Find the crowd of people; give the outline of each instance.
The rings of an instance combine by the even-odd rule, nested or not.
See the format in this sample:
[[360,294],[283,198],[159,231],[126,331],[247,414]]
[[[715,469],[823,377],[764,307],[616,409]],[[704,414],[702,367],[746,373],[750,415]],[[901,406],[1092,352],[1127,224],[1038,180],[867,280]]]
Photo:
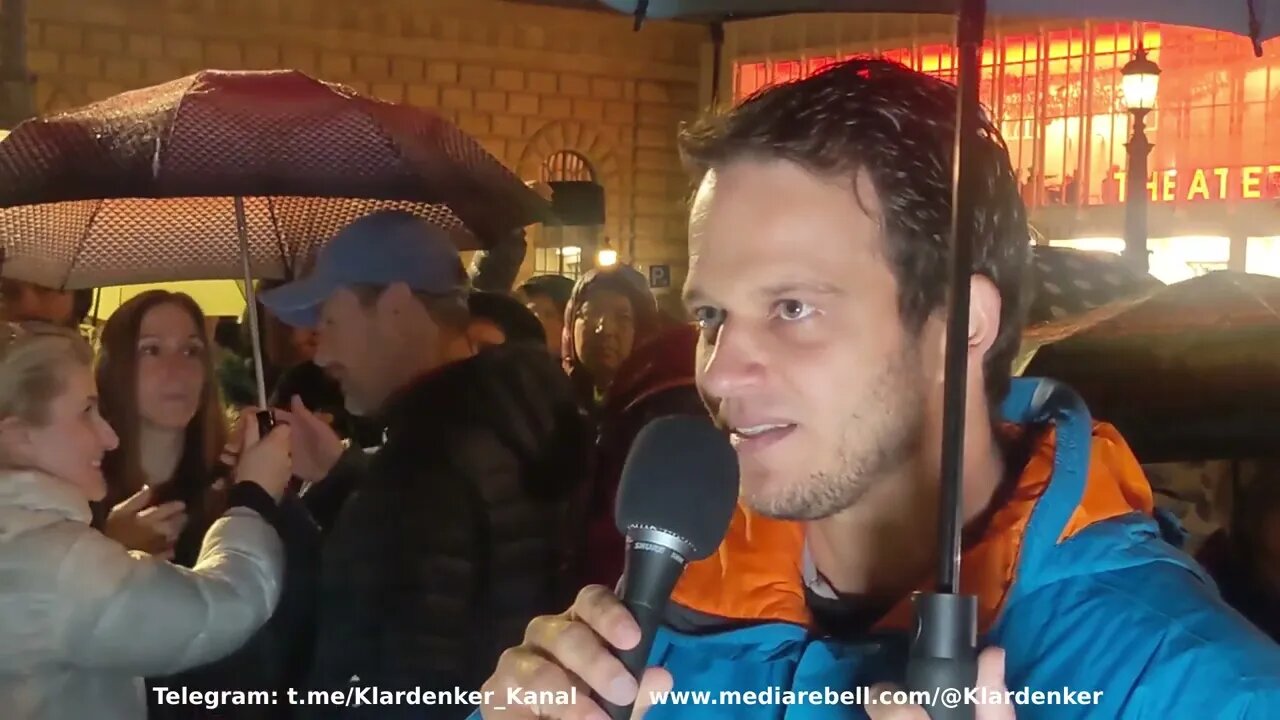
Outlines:
[[[7,718],[466,717],[475,707],[288,707],[287,690],[403,689],[500,691],[479,711],[486,718],[587,717],[590,697],[571,707],[499,707],[507,689],[587,690],[614,703],[645,702],[643,690],[827,685],[831,688],[900,680],[904,645],[883,639],[910,624],[909,596],[932,568],[940,436],[955,88],[887,61],[858,59],[762,93],[681,137],[699,183],[690,219],[689,324],[664,317],[641,274],[623,264],[593,269],[577,280],[540,275],[507,293],[475,291],[448,235],[407,212],[380,212],[355,221],[326,243],[306,277],[260,286],[261,336],[208,318],[187,294],[155,290],[133,297],[107,319],[95,348],[73,329],[90,309],[85,296],[4,280],[0,368],[0,701]],[[1078,412],[1068,390],[1009,377],[1025,307],[1028,231],[1017,178],[995,128],[986,127],[972,159],[979,165],[970,340],[963,588],[979,597],[983,684],[1102,691],[1106,717],[1266,717],[1280,713],[1280,657],[1272,598],[1280,598],[1280,503],[1257,507],[1245,556],[1227,539],[1209,548],[1232,611],[1209,576],[1156,521],[1150,484],[1118,433]],[[676,589],[648,674],[637,684],[610,655],[635,643],[635,628],[610,591],[622,573],[626,545],[612,518],[617,486],[634,437],[653,418],[673,414],[712,415],[732,438],[739,456],[743,499],[719,553],[689,567]],[[160,689],[276,691],[278,704],[211,708],[165,701]],[[258,427],[249,343],[261,343],[273,425]],[[893,718],[894,708],[867,707],[874,718]],[[1041,706],[1028,717],[1068,716]]]
[[[449,237],[410,214],[380,213],[357,221],[329,242],[307,282],[322,283],[304,303],[294,299],[308,284],[259,283],[264,372],[278,425],[259,440],[253,404],[253,357],[247,325],[213,320],[186,294],[155,289],[130,298],[109,317],[94,348],[72,329],[83,320],[66,293],[8,280],[10,337],[3,350],[6,418],[42,427],[37,453],[4,451],[14,477],[0,482],[0,569],[16,581],[0,590],[7,612],[0,622],[0,693],[19,717],[134,717],[210,717],[210,710],[171,704],[141,687],[225,690],[344,688],[357,676],[363,684],[479,687],[503,649],[519,642],[529,618],[561,608],[589,580],[614,581],[621,572],[623,539],[611,523],[613,496],[629,441],[648,416],[641,401],[654,370],[647,359],[628,370],[636,346],[653,359],[671,339],[647,348],[663,323],[643,276],[627,266],[600,268],[578,281],[538,275],[509,294],[473,290]],[[140,633],[137,658],[86,655],[91,637],[68,644],[66,633],[91,629],[109,643]],[[693,387],[691,351],[658,386],[660,396],[682,393],[689,412],[703,412]],[[216,717],[283,717],[280,707],[218,708]],[[64,454],[70,423],[79,423],[84,449],[77,457]],[[673,342],[691,349],[692,327],[671,322]],[[595,432],[610,426],[608,452],[594,453]],[[70,393],[67,420],[47,414]],[[48,615],[47,599],[56,595],[66,607]],[[52,528],[76,532],[56,543]]]

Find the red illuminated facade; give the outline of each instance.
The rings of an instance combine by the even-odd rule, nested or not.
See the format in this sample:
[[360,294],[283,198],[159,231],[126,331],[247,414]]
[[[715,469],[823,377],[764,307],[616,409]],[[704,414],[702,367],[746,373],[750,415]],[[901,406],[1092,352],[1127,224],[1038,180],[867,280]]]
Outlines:
[[[981,99],[998,121],[1024,188],[1024,197],[1032,207],[1055,205],[1095,206],[1121,202],[1130,119],[1123,102],[1120,69],[1132,56],[1137,32],[1131,23],[1107,23],[1018,33],[997,33],[984,47]],[[1250,43],[1236,36],[1188,28],[1147,26],[1142,32],[1145,48],[1163,70],[1156,109],[1147,120],[1152,143],[1150,193],[1156,203],[1280,199],[1280,45],[1266,46],[1263,58],[1255,58]],[[817,50],[794,59],[744,60],[734,64],[734,93],[738,99],[770,84],[801,77],[838,61],[837,53]],[[955,56],[952,46],[942,43],[905,45],[898,48],[883,40],[878,48],[847,48],[843,55],[874,51],[927,73],[954,80]]]
[[[1212,270],[1229,268],[1280,276],[1280,42],[1264,44],[1263,57],[1254,57],[1252,43],[1238,36],[1190,28],[1107,22],[994,23],[987,27],[980,98],[1002,131],[1033,222],[1044,242],[1112,252],[1123,250],[1127,155],[1132,120],[1123,99],[1121,68],[1132,59],[1140,33],[1149,57],[1162,67],[1156,106],[1146,119],[1148,137],[1153,144],[1146,187],[1151,273],[1170,283]],[[728,61],[720,81],[738,100],[768,85],[805,76],[848,56],[881,54],[921,71],[954,81],[956,56],[950,42],[955,29],[949,20],[900,15],[862,16],[840,15],[781,18],[730,24],[726,36]]]

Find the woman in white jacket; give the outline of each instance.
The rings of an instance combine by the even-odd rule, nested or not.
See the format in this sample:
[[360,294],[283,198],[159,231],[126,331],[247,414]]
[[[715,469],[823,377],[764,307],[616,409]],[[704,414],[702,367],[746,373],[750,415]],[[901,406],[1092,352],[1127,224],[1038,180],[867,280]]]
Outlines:
[[0,324],[0,715],[10,720],[143,719],[146,715],[143,677],[173,673],[230,655],[271,616],[278,599],[284,562],[280,541],[271,523],[290,476],[288,427],[282,424],[258,442],[256,428],[250,426],[226,513],[208,530],[198,562],[189,570],[149,555],[132,553],[90,527],[90,504],[107,492],[100,465],[104,453],[118,443],[115,434],[98,413],[89,346],[74,333],[51,326]]

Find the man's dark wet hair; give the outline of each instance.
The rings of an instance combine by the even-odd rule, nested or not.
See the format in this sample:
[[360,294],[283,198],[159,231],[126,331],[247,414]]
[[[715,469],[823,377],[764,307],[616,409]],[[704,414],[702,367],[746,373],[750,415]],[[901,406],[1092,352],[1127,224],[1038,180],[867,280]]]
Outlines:
[[508,294],[486,291],[472,290],[468,297],[468,310],[472,319],[487,320],[497,326],[504,334],[508,342],[528,342],[543,346],[547,342],[545,331],[535,315],[518,300]]
[[[743,159],[778,159],[790,161],[816,175],[847,180],[856,192],[858,176],[865,172],[880,200],[886,255],[897,281],[899,312],[908,331],[919,333],[928,317],[945,308],[948,298],[953,156],[957,95],[956,86],[884,59],[860,57],[827,68],[809,78],[761,90],[727,113],[707,118],[681,132],[681,153],[698,181],[710,170]],[[983,362],[987,398],[993,413],[1008,392],[1012,364],[1019,347],[1024,315],[1023,287],[1029,264],[1029,229],[1017,182],[1005,145],[996,128],[984,117],[980,125],[981,139],[966,160],[976,165],[973,175],[981,183],[972,195],[975,201],[972,273],[988,277],[999,290],[1002,304],[999,333]]]
[[574,280],[560,275],[538,275],[530,278],[518,288],[518,291],[527,297],[543,296],[548,298],[563,317],[575,284]]

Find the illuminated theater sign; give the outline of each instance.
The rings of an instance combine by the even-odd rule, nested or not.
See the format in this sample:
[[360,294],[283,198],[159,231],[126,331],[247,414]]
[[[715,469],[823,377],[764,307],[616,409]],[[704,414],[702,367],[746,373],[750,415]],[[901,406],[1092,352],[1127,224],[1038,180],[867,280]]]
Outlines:
[[[1178,170],[1174,169],[1159,170],[1152,172],[1146,184],[1151,202],[1217,201],[1263,199],[1280,199],[1280,164],[1233,167],[1215,167]],[[1126,196],[1126,173],[1118,170],[1112,174],[1111,180],[1118,184],[1118,195],[1122,202]]]

